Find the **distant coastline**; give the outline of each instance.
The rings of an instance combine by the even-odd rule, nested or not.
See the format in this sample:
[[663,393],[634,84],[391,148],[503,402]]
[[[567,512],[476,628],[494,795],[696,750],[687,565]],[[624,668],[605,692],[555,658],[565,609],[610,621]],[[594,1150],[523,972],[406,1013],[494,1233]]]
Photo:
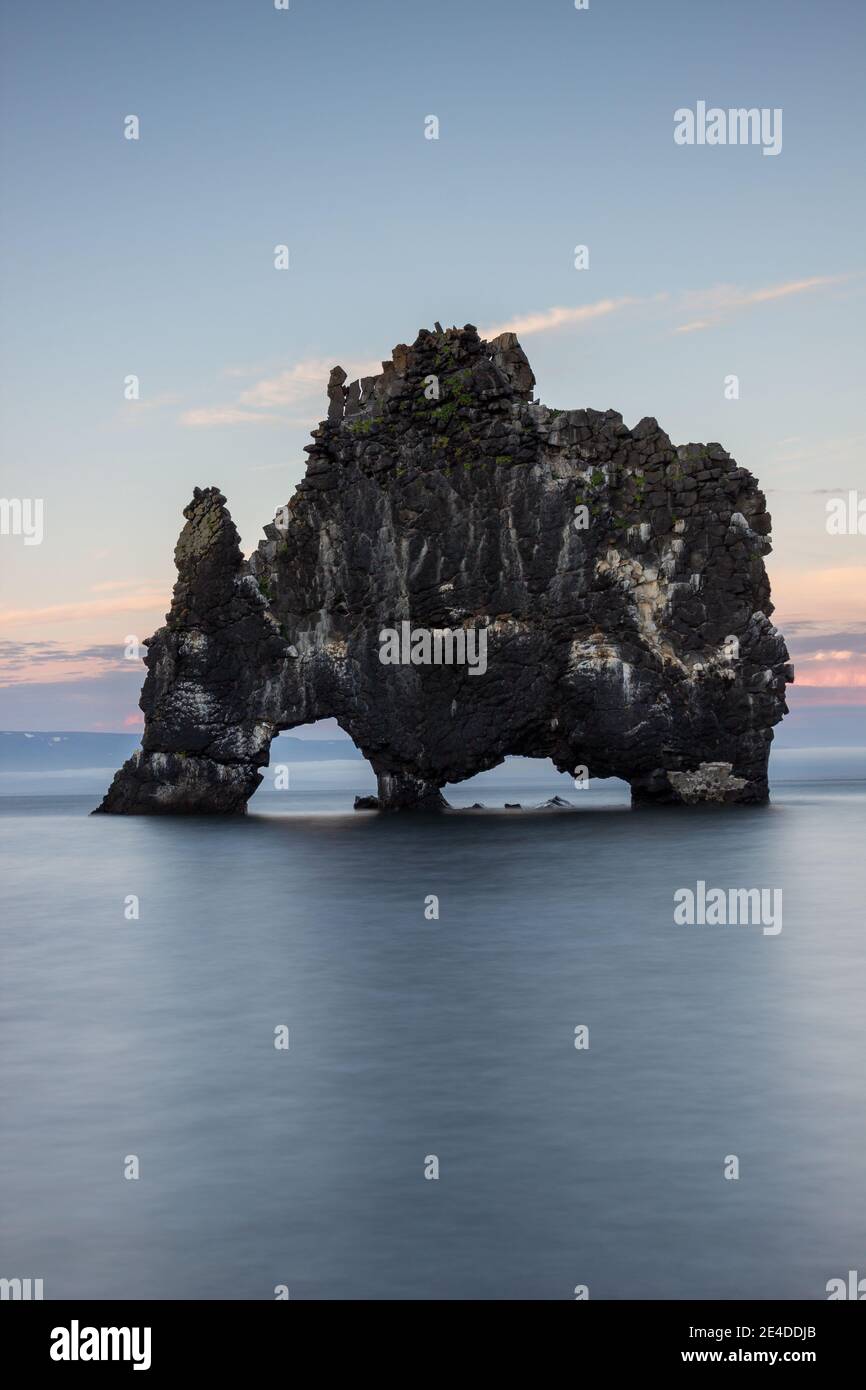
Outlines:
[[[65,783],[74,777],[87,780],[88,789],[109,782],[116,767],[133,753],[140,743],[140,733],[57,731],[0,731],[0,795],[18,794],[26,790],[50,795],[53,775]],[[771,785],[858,783],[866,781],[866,739],[863,746],[820,746],[786,747],[779,738],[769,761]],[[315,764],[332,764],[327,781],[333,788],[340,764],[346,764],[347,787],[357,779],[352,766],[362,762],[366,773],[368,765],[348,736],[321,738],[284,733],[273,742],[269,767],[273,770],[277,764],[306,765],[311,775]],[[470,781],[479,786],[527,784],[569,794],[571,779],[556,772],[551,763],[516,757]],[[595,785],[617,787],[616,778]],[[267,788],[267,769],[262,790]]]

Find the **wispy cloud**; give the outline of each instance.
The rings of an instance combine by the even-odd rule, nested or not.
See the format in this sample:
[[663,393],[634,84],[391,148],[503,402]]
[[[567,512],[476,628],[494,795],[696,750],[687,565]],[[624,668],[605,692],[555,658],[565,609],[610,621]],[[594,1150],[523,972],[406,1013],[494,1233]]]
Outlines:
[[773,621],[784,635],[796,670],[796,701],[815,703],[825,698],[832,702],[866,707],[866,565],[848,565],[824,568],[773,567],[772,586],[775,609]]
[[821,689],[863,691],[866,687],[866,621],[843,624],[813,620],[793,621],[782,625],[790,652],[796,666],[797,686]]
[[842,688],[853,690],[866,689],[866,664],[855,667],[830,665],[823,667],[812,664],[804,668],[802,661],[797,666],[797,681],[798,685],[824,689]]
[[798,650],[815,651],[828,646],[836,646],[855,650],[866,654],[866,620],[841,623],[837,623],[823,619],[807,619],[789,618],[784,627],[790,645],[797,644]]
[[117,615],[133,612],[145,612],[166,608],[167,595],[165,589],[151,589],[136,593],[124,593],[112,598],[95,599],[27,608],[10,608],[0,611],[0,625],[9,626],[56,621],[69,621]]
[[180,415],[181,426],[195,428],[243,424],[272,425],[285,423],[280,415],[255,411],[231,406],[214,406],[191,409]]
[[[821,645],[821,635],[817,632],[805,638],[788,635],[788,646],[796,665],[797,685],[825,689],[866,689],[866,625],[859,625],[859,631],[853,631],[848,639],[848,645],[841,647]],[[831,639],[838,634],[828,634]]]
[[674,330],[677,333],[687,333],[704,330],[711,326],[711,320],[698,320],[679,326]]
[[[239,425],[273,425],[309,427],[322,417],[326,404],[326,385],[336,359],[311,356],[245,387],[234,402],[191,409],[181,415],[180,424],[192,428]],[[351,380],[381,371],[381,362],[368,360],[354,361],[350,359],[344,366]],[[223,375],[240,376],[247,374],[244,368],[228,368]]]
[[673,331],[679,334],[705,330],[717,324],[730,315],[743,309],[840,284],[852,278],[848,273],[831,276],[816,276],[751,290],[728,285],[721,285],[708,290],[688,292],[681,298],[680,305],[682,312],[699,312],[702,316],[677,326]]
[[796,668],[796,687],[839,692],[838,698],[848,703],[866,703],[866,565],[850,565],[818,569],[773,568],[773,596],[776,607],[773,620],[784,634]]
[[83,679],[93,679],[111,672],[125,672],[135,674],[140,681],[142,672],[141,662],[124,657],[124,648],[121,644],[81,645],[44,641],[1,641],[0,646],[0,687],[40,684],[60,684]]
[[[655,304],[681,315],[696,315],[673,329],[677,334],[709,329],[727,316],[742,309],[842,283],[853,277],[842,274],[831,276],[817,276],[749,290],[727,285],[672,296],[664,291],[644,298],[628,295],[577,305],[559,305],[515,314],[512,318],[481,328],[481,336],[488,340],[510,331],[522,338],[592,323],[630,309]],[[242,425],[293,425],[308,427],[324,415],[327,379],[337,358],[306,357],[245,387],[233,401],[191,408],[180,416],[180,424],[188,429]],[[377,374],[381,363],[374,358],[342,362],[350,379]],[[255,373],[255,367],[228,366],[222,372],[224,378],[241,378]]]
[[481,337],[489,340],[505,332],[513,332],[521,337],[549,331],[571,325],[575,325],[601,318],[645,301],[627,296],[616,299],[604,299],[591,304],[578,306],[556,306],[545,310],[525,313],[502,323],[481,329]]
[[722,285],[672,296],[664,292],[648,297],[625,296],[600,300],[590,304],[571,306],[556,306],[546,309],[518,314],[509,320],[481,329],[482,336],[489,339],[507,330],[523,337],[592,322],[624,310],[653,303],[665,306],[679,316],[693,315],[673,329],[677,333],[691,333],[711,328],[732,314],[751,307],[834,286],[854,278],[849,273],[829,276],[816,276],[753,289]]
[[271,377],[261,380],[243,391],[239,398],[242,405],[257,407],[276,407],[297,405],[301,401],[308,400],[313,393],[324,399],[326,385],[333,362],[319,357],[303,360]]

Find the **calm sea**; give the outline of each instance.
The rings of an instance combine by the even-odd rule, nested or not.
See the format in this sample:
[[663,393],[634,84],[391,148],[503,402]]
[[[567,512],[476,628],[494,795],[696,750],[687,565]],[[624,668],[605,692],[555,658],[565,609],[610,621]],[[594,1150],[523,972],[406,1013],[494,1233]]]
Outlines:
[[[352,814],[351,792],[368,790],[365,766],[292,770],[289,792],[261,791],[244,821],[88,817],[94,794],[2,795],[2,1067],[0,1071],[0,1277],[43,1278],[46,1298],[272,1298],[279,1284],[294,1298],[572,1298],[579,1284],[594,1298],[824,1298],[828,1279],[866,1272],[866,868],[863,784],[784,785],[768,809],[630,812],[624,787],[575,793],[565,779],[497,786],[491,802],[533,805],[559,790],[578,808],[572,813],[493,810],[429,818]],[[781,889],[783,930],[768,935],[760,925],[676,926],[673,893],[701,881],[709,887]],[[457,804],[485,796],[475,785],[452,795]]]

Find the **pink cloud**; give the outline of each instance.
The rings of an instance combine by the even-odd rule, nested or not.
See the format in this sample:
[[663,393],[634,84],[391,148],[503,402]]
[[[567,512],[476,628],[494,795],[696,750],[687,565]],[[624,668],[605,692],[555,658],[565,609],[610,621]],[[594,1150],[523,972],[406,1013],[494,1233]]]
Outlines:
[[315,394],[317,398],[324,399],[326,385],[333,362],[321,358],[303,360],[272,377],[261,380],[243,391],[239,398],[241,405],[274,407],[295,405]]
[[711,317],[690,321],[675,328],[675,333],[687,333],[704,330],[718,323],[727,315],[752,306],[782,299],[814,290],[827,288],[851,279],[851,275],[842,274],[831,276],[816,276],[747,291],[734,286],[718,286],[709,290],[690,292],[683,296],[682,303],[684,311],[705,310],[711,312]]
[[29,608],[11,608],[0,611],[0,626],[16,626],[46,622],[57,622],[64,623],[134,612],[152,612],[156,609],[164,609],[166,605],[166,591],[154,588],[137,594],[125,594],[112,598],[86,600]]
[[216,406],[192,409],[183,413],[179,419],[182,426],[194,428],[244,424],[271,425],[283,423],[282,417],[278,415],[239,408],[231,406]]
[[629,297],[623,297],[618,299],[606,299],[587,305],[566,307],[560,306],[516,316],[508,321],[480,330],[481,337],[488,340],[506,332],[513,332],[521,337],[594,320],[611,314],[642,301]]
[[[287,368],[250,385],[241,392],[236,402],[187,410],[179,419],[184,427],[206,427],[253,424],[269,424],[296,425],[307,428],[322,415],[326,400],[326,386],[334,360],[319,357],[303,359]],[[351,379],[381,371],[381,363],[366,360],[353,362],[346,369]],[[282,408],[294,408],[295,414],[291,416],[273,412]],[[240,375],[238,369],[227,369],[227,375]]]
[[841,706],[854,707],[866,709],[866,689],[853,687],[819,687],[794,685],[788,689],[786,698],[791,709],[808,707]]

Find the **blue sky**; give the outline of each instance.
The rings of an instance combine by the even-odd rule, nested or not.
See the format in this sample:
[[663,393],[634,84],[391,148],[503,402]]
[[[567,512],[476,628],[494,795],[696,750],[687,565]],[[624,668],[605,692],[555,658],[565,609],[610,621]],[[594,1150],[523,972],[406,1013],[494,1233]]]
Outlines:
[[[854,3],[617,3],[595,0],[581,13],[567,0],[327,3],[293,0],[287,13],[262,0],[2,5],[2,288],[5,312],[0,410],[4,496],[45,498],[45,540],[40,547],[2,536],[0,728],[120,728],[135,718],[139,674],[111,655],[130,633],[149,635],[170,600],[173,544],[193,485],[220,484],[249,549],[302,474],[308,430],[323,413],[326,369],[337,361],[355,373],[435,321],[518,327],[547,404],[620,409],[629,425],[653,413],[676,442],[718,439],[763,481],[774,517],[776,621],[791,635],[801,681],[795,698],[833,710],[866,699],[866,537],[827,536],[826,492],[866,487],[862,407],[864,278],[862,168],[864,7]],[[783,109],[783,151],[773,159],[754,147],[678,147],[673,140],[675,109],[706,104]],[[290,246],[291,269],[273,269],[275,244]],[[141,400],[124,401],[124,377],[139,375]],[[574,245],[590,247],[590,269],[574,270]],[[122,138],[127,114],[140,117],[140,140]],[[724,399],[724,376],[739,376],[739,400]],[[439,117],[439,140],[424,139],[425,116]]]

